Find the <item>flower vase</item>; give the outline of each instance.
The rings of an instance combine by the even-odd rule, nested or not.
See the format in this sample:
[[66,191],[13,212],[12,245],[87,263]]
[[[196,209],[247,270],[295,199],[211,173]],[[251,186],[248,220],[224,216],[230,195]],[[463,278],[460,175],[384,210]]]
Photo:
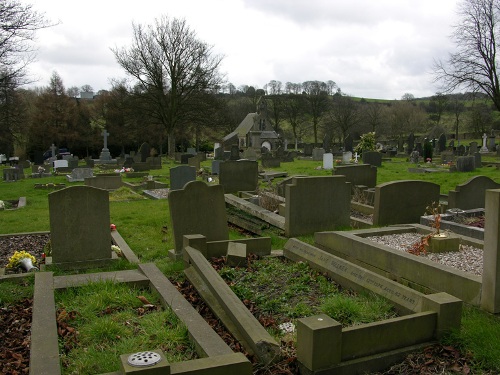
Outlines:
[[33,259],[27,258],[23,258],[19,260],[19,267],[28,272],[37,271],[38,271],[38,268],[33,265],[32,260]]

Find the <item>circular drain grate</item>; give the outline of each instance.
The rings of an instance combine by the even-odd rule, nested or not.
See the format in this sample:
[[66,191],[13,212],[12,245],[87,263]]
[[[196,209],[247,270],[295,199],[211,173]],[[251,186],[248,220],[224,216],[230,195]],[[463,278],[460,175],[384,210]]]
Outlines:
[[135,367],[140,367],[151,366],[156,364],[161,361],[161,356],[157,353],[149,351],[144,351],[146,352],[141,352],[135,353],[129,356],[127,360],[128,364]]

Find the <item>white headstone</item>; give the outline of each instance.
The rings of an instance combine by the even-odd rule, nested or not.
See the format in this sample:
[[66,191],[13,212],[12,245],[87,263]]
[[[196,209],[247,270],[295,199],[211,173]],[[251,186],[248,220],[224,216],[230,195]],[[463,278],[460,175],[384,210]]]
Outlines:
[[323,154],[323,169],[333,169],[333,154],[331,153],[327,153]]
[[343,157],[342,159],[343,163],[350,163],[352,158],[352,152],[350,151],[348,151],[343,153]]
[[54,170],[56,170],[58,168],[67,168],[68,166],[68,160],[56,160],[52,163],[54,163]]
[[488,138],[485,132],[482,137],[483,141],[483,144],[480,150],[481,153],[488,152],[489,152],[488,148],[487,147],[487,138]]

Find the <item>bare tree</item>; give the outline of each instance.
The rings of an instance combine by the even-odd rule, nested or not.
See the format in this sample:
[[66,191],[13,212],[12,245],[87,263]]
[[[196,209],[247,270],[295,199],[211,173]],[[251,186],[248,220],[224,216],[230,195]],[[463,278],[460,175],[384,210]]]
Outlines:
[[349,133],[349,130],[359,123],[360,119],[360,114],[358,109],[358,105],[351,97],[343,95],[339,95],[334,97],[328,112],[330,129],[330,134],[333,134],[335,130],[339,130],[342,141],[346,138]]
[[18,86],[29,82],[26,77],[26,68],[36,58],[36,48],[34,44],[35,35],[38,30],[52,26],[44,17],[44,15],[33,10],[33,6],[23,4],[19,1],[15,0],[0,0],[0,85],[11,84],[15,82]]
[[311,117],[313,127],[314,141],[315,144],[318,143],[318,126],[326,111],[328,106],[328,101],[327,86],[324,82],[316,81],[307,81],[302,84],[303,91],[306,93],[305,97],[308,104],[307,112]]
[[462,0],[459,7],[460,22],[454,28],[452,38],[456,46],[456,52],[450,54],[447,62],[435,61],[434,70],[435,81],[441,84],[442,92],[449,93],[461,89],[472,92],[482,92],[488,95],[493,102],[497,110],[500,110],[500,83],[497,68],[496,50],[497,46],[496,37],[499,30],[500,4],[499,0]]
[[169,154],[173,155],[175,147],[174,134],[179,127],[187,126],[197,108],[196,101],[200,98],[202,93],[219,88],[222,82],[222,77],[218,71],[223,57],[211,54],[212,47],[197,39],[195,32],[188,27],[185,20],[173,19],[164,16],[154,21],[154,25],[145,26],[133,24],[133,42],[131,47],[112,50],[118,62],[127,73],[137,80],[149,105],[152,122],[157,122],[163,125],[167,132],[169,140]]

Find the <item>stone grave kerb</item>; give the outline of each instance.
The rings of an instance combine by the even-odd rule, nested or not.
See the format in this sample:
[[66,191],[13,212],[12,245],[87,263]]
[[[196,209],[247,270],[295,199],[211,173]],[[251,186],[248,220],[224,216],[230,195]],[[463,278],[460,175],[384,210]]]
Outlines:
[[208,186],[204,181],[191,181],[185,185],[183,189],[171,191],[168,196],[168,200],[170,211],[172,229],[174,236],[175,250],[168,253],[171,258],[180,258],[182,254],[183,244],[183,235],[200,234],[206,237],[208,241],[228,240],[229,236],[223,186],[219,185]]
[[500,189],[487,189],[485,199],[485,218],[483,260],[483,268],[481,295],[481,307],[487,311],[494,314],[500,313]]
[[[70,268],[80,268],[77,263],[81,262],[88,264],[94,262],[104,262],[112,259],[110,225],[109,194],[107,190],[85,186],[75,186],[56,191],[48,194],[52,253],[52,265],[68,264]],[[87,267],[84,263],[80,266]]]

